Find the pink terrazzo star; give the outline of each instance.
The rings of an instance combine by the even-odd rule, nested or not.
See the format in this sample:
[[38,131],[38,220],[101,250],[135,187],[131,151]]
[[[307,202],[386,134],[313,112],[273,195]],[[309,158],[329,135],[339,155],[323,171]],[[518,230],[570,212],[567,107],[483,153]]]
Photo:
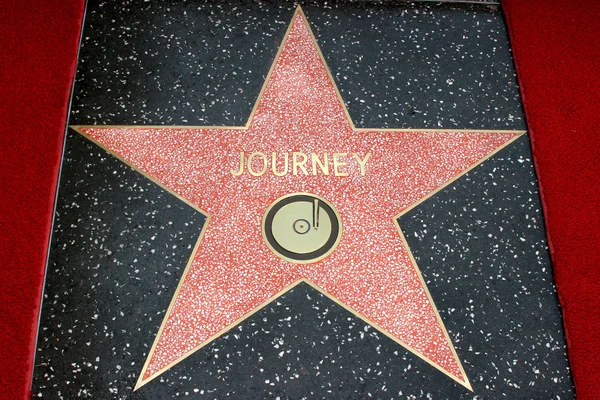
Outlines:
[[[397,223],[397,217],[518,137],[522,131],[457,131],[356,129],[349,117],[302,12],[298,8],[247,126],[241,127],[142,127],[79,126],[77,130],[210,217],[198,242],[138,380],[137,389],[222,334],[278,296],[300,282],[307,282],[459,383],[470,389],[470,384]],[[266,210],[278,197],[297,192],[313,193],[327,200],[337,208],[343,227],[340,243],[330,255],[314,263],[298,264],[283,260],[269,249],[262,237],[261,224]],[[287,174],[278,177],[268,171],[260,176],[245,173],[235,177],[231,172],[239,169],[240,153],[262,152],[270,157],[276,151],[279,171],[284,171],[283,153],[325,154],[347,153],[346,163],[339,168],[348,176],[313,174],[308,163],[306,175],[300,167],[294,175],[290,159]],[[372,153],[364,171],[352,159],[352,152],[361,157]],[[256,157],[251,166],[256,172],[263,169],[262,158]]]

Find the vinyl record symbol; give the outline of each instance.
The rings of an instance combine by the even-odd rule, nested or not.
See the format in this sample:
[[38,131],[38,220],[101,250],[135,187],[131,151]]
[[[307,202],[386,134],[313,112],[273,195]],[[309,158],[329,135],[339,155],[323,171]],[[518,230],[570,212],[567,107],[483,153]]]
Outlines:
[[294,193],[280,198],[271,204],[266,211],[263,218],[263,237],[267,245],[276,255],[285,260],[295,263],[311,263],[321,260],[333,252],[340,240],[342,231],[341,220],[334,206],[321,197],[307,193]]

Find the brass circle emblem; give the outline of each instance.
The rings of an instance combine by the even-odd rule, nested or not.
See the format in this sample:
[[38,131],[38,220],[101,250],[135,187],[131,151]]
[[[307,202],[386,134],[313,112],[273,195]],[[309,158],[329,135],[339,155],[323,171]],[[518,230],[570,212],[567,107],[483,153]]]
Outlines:
[[269,249],[279,257],[289,262],[304,264],[316,262],[326,257],[333,252],[341,239],[342,227],[341,220],[334,206],[321,197],[308,193],[294,193],[280,198],[273,202],[267,209],[263,217],[262,226],[263,238]]

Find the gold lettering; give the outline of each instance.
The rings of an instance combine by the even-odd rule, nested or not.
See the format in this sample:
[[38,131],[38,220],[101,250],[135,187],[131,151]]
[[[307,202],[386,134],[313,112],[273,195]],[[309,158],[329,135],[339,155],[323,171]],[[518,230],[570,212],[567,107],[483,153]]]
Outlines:
[[[248,156],[247,164],[247,168],[249,173],[254,176],[260,176],[264,174],[266,172],[268,164],[267,157],[264,153],[260,152],[254,152]],[[254,157],[259,157],[263,159],[263,165],[262,169],[258,172],[254,171],[252,164]]]
[[240,167],[238,172],[234,171],[234,169],[232,169],[230,170],[232,175],[235,176],[239,176],[243,173],[244,169],[244,152],[240,152]]
[[340,172],[339,168],[344,166],[348,163],[339,159],[339,157],[346,157],[348,153],[333,153],[333,157],[334,175],[337,176],[348,176],[348,172]]
[[329,168],[328,153],[326,152],[323,153],[324,160],[323,164],[315,152],[311,153],[312,163],[312,171],[313,175],[317,176],[317,165],[319,165],[321,172],[325,175],[329,175]]
[[[304,175],[308,175],[305,164],[306,164],[307,160],[307,155],[301,152],[293,152],[292,160],[293,162],[293,173],[294,175],[298,175],[298,168],[300,168],[304,174]],[[297,158],[299,155],[301,159],[301,161],[300,162]]]
[[283,176],[287,174],[289,166],[288,165],[288,153],[284,153],[284,168],[283,172],[278,172],[277,169],[276,164],[277,154],[276,152],[272,152],[272,163],[271,165],[272,171],[275,176]]
[[[290,169],[290,158],[289,153],[285,152],[281,153],[275,152],[271,152],[270,162],[267,153],[256,151],[246,156],[245,152],[239,152],[239,171],[233,168],[229,169],[232,176],[242,176],[246,169],[253,176],[258,177],[264,175],[269,168],[269,163],[272,174],[280,178],[286,175],[291,171],[295,175],[321,175],[330,176],[330,157],[334,176],[346,177],[350,175],[348,171],[348,156],[351,155],[357,162],[362,176],[367,175],[367,164],[373,154],[369,151],[362,157],[357,153],[350,153],[346,152],[334,153],[323,152],[322,156],[315,152],[308,153],[300,152],[292,152],[292,165]],[[310,168],[308,165],[309,162],[308,157],[310,157]],[[279,159],[283,153],[283,160]],[[281,168],[281,161],[283,161],[283,168]]]
[[361,160],[360,156],[356,153],[352,153],[353,156],[357,161],[359,165],[361,171],[361,175],[364,176],[366,175],[366,164],[370,157],[371,157],[371,153],[370,152],[365,155],[364,159]]

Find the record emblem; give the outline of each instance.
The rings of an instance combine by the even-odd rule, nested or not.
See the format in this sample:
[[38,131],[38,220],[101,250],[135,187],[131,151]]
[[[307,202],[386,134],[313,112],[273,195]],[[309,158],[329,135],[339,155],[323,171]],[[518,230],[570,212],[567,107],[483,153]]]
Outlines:
[[262,226],[263,237],[269,249],[282,259],[295,263],[305,264],[319,261],[333,252],[340,240],[342,231],[341,220],[334,206],[321,197],[307,193],[295,193],[279,198],[269,206],[264,215]]

